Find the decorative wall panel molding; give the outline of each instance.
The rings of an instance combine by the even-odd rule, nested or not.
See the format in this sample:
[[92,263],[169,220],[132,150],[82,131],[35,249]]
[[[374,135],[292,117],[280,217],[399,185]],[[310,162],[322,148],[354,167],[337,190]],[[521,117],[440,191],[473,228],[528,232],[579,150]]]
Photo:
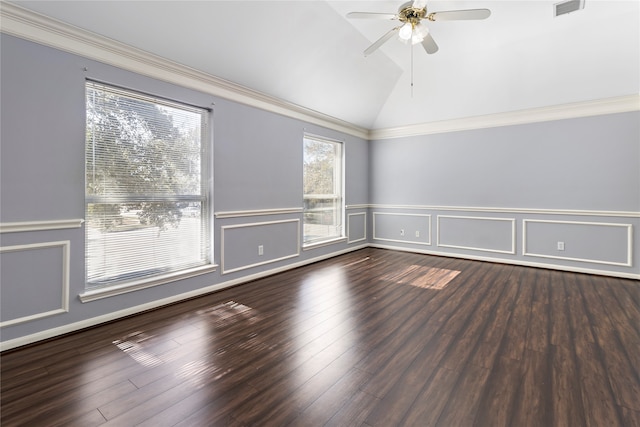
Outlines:
[[300,256],[300,219],[295,219],[287,220],[273,221],[232,225],[221,227],[221,274],[227,274]]
[[431,245],[431,215],[427,214],[395,213],[383,212],[373,212],[373,240],[407,243],[421,245]]
[[[19,277],[30,282],[23,285],[17,286],[21,292],[19,297],[4,295],[2,304],[10,304],[13,308],[21,301],[13,301],[14,298],[24,299],[32,301],[36,299],[40,303],[46,294],[46,287],[51,286],[60,286],[60,299],[56,301],[50,309],[45,309],[39,312],[25,314],[9,319],[5,319],[0,322],[0,327],[4,327],[24,323],[38,319],[68,312],[69,308],[70,264],[70,241],[57,241],[0,247],[0,254],[3,258],[2,273],[4,282],[9,274],[12,279]],[[26,254],[31,251],[38,251],[52,248],[58,248],[61,275],[57,277],[51,272],[43,271],[49,266],[43,265],[37,265],[37,261],[34,261],[34,253],[30,256]],[[6,259],[23,252],[24,261]],[[14,290],[12,283],[3,283],[3,290]],[[31,282],[32,277],[31,273],[37,272],[39,279]]]
[[630,267],[632,266],[633,234],[633,224],[592,222],[542,220],[524,219],[523,224],[523,255],[533,257],[601,264]]
[[516,220],[512,218],[497,218],[479,217],[459,216],[437,215],[437,246],[451,248],[510,254],[516,254]]
[[63,229],[80,228],[85,220],[83,219],[70,219],[66,220],[31,221],[27,222],[14,222],[0,223],[0,233],[25,232],[50,230]]
[[347,229],[348,243],[354,243],[362,241],[366,241],[367,237],[366,231],[367,227],[366,218],[367,215],[366,212],[362,212],[358,213],[351,213],[347,215]]

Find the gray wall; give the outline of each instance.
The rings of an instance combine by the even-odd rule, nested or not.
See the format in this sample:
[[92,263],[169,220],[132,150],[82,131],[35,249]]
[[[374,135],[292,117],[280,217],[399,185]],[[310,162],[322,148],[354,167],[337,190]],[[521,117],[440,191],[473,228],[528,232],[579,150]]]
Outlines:
[[[6,348],[92,324],[146,308],[358,248],[367,244],[423,252],[621,275],[639,275],[640,191],[640,113],[629,113],[554,122],[369,142],[355,137],[142,76],[3,34],[0,38],[1,93],[0,160],[0,222],[7,225],[21,222],[83,219],[84,210],[84,81],[90,78],[213,109],[213,211],[217,213],[244,212],[246,216],[222,215],[214,220],[214,262],[220,265],[215,272],[82,304],[78,297],[84,290],[84,227],[1,233],[0,281],[1,319],[7,325],[0,330]],[[305,131],[345,141],[347,240],[305,251],[300,248],[301,213],[251,214],[256,210],[302,208],[302,136]],[[264,245],[265,255],[257,258],[256,245]],[[557,241],[565,242],[565,251],[557,251]]]
[[[640,235],[640,113],[632,112],[558,121],[374,141],[370,142],[370,200],[373,205],[371,226],[375,245],[485,259],[492,259],[524,264],[563,267],[577,271],[587,271],[636,276],[640,273],[640,255],[637,245]],[[411,220],[430,217],[431,236],[416,238]],[[565,244],[565,250],[558,250],[558,241]],[[410,229],[404,236],[400,236],[401,229]]]
[[[3,34],[0,39],[1,64],[0,222],[7,224],[19,222],[82,219],[84,215],[84,82],[90,78],[213,109],[213,212],[302,208],[302,138],[305,131],[345,141],[346,183],[346,204],[365,204],[368,197],[368,144],[365,140],[149,78]],[[0,258],[2,311],[0,315],[3,322],[21,321],[1,328],[2,342],[18,343],[51,331],[63,332],[71,326],[87,326],[96,319],[104,320],[116,313],[122,313],[220,285],[229,284],[359,247],[367,242],[342,242],[305,251],[300,250],[301,212],[273,215],[248,215],[214,220],[214,262],[220,265],[223,255],[228,272],[219,267],[216,272],[82,304],[78,297],[84,290],[84,228],[1,233],[0,246],[5,249]],[[256,242],[264,245],[265,255],[256,260]],[[67,312],[63,301],[68,277]],[[346,213],[367,211],[365,206]],[[365,231],[354,229],[358,239]],[[31,320],[42,313],[48,316]]]

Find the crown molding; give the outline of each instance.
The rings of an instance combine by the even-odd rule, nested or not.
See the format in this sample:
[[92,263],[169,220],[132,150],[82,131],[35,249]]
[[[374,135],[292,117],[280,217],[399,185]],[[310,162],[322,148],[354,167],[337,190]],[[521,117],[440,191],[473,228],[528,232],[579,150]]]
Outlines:
[[635,111],[640,111],[640,93],[623,96],[536,108],[486,115],[389,128],[373,130],[369,130],[369,140],[388,139],[478,129],[551,121]]
[[153,78],[175,84],[278,114],[328,128],[364,139],[368,139],[368,130],[347,122],[277,98],[191,68],[83,29],[65,23],[5,1],[0,1],[0,32],[98,61]]
[[550,121],[634,111],[640,111],[640,94],[633,94],[624,96],[515,111],[456,119],[380,129],[369,130],[350,123],[254,90],[186,66],[29,10],[4,0],[0,0],[0,31],[7,34],[114,66],[143,75],[285,116],[368,140],[390,139],[415,136]]

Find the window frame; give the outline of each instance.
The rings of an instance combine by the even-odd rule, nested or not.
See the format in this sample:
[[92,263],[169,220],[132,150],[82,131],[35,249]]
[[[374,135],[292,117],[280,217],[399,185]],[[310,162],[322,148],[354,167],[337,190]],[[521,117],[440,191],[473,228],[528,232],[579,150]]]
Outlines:
[[[345,141],[305,132],[303,135],[303,191],[302,198],[303,202],[302,225],[303,229],[302,238],[302,246],[303,250],[310,249],[339,242],[346,240],[345,229],[346,202],[345,191],[345,165],[346,153]],[[306,140],[313,140],[318,142],[331,144],[340,147],[339,151],[339,155],[334,161],[334,184],[334,194],[321,194],[314,197],[308,197],[304,190],[304,167],[305,149],[304,145]],[[306,239],[305,226],[307,223],[306,219],[306,214],[311,212],[306,207],[306,199],[332,199],[337,201],[338,206],[333,208],[334,216],[340,217],[340,222],[337,227],[338,231],[336,234],[324,237],[312,239]],[[335,165],[336,161],[340,164],[336,167]],[[332,197],[322,197],[324,196],[334,196]]]
[[[215,271],[217,266],[214,262],[213,246],[212,181],[213,154],[212,145],[212,109],[190,104],[95,80],[87,79],[85,83],[85,115],[89,110],[88,98],[90,89],[103,90],[112,94],[150,103],[157,108],[164,107],[200,114],[199,163],[200,173],[199,194],[182,194],[174,195],[155,193],[147,197],[131,193],[124,195],[108,196],[90,194],[88,182],[88,155],[90,143],[86,135],[83,146],[85,151],[85,196],[84,200],[85,218],[84,238],[85,242],[85,282],[84,291],[80,296],[81,301],[85,302],[166,283]],[[89,258],[89,205],[98,203],[119,204],[146,202],[178,202],[200,203],[199,236],[203,239],[198,249],[201,253],[200,262],[186,264],[151,274],[134,274],[121,280],[103,277],[102,282],[90,281]],[[87,118],[84,125],[89,126]],[[86,127],[84,132],[88,135]]]

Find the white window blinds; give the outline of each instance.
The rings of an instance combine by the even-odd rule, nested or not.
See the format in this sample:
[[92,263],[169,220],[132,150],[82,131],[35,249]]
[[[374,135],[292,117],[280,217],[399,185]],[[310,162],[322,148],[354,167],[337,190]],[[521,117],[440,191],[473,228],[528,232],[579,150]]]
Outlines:
[[206,110],[159,99],[94,82],[86,82],[86,280],[89,288],[134,280],[203,265],[210,262],[208,209],[207,170],[206,139],[208,114]]

